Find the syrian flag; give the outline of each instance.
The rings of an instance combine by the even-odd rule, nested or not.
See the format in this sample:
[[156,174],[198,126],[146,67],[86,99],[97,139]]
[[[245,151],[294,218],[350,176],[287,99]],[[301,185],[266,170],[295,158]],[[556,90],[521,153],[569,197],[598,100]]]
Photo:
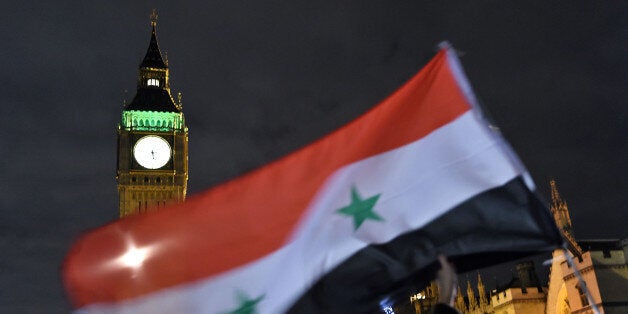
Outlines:
[[499,134],[483,119],[468,82],[452,49],[444,47],[431,61],[402,87],[367,113],[331,134],[275,162],[191,198],[185,203],[150,214],[134,216],[109,224],[81,237],[68,254],[63,269],[64,284],[75,307],[82,313],[298,313],[377,312],[381,303],[404,290],[405,286],[421,280],[435,264],[437,254],[445,253],[461,272],[530,254],[551,250],[560,245],[561,239],[547,209],[532,193],[533,188],[525,170]]

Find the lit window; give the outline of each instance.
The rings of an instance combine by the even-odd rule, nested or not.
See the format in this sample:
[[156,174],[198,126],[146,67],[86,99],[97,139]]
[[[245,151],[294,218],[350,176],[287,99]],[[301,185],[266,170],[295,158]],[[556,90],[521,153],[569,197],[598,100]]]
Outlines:
[[150,86],[159,86],[159,80],[157,79],[148,79],[147,81],[147,85]]

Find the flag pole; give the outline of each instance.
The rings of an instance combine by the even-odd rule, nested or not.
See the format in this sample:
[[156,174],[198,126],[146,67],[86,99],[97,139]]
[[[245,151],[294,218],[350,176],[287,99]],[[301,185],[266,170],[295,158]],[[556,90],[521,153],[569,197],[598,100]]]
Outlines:
[[482,104],[471,86],[471,84],[463,68],[460,60],[456,51],[448,41],[443,41],[438,44],[438,48],[447,50],[447,57],[455,78],[465,97],[474,109],[474,113],[477,119],[485,126],[485,130],[499,142],[502,149],[521,173],[526,186],[532,191],[536,191],[536,186],[531,176],[524,165],[511,146],[501,135],[501,130],[496,125],[490,115],[487,115],[487,111]]

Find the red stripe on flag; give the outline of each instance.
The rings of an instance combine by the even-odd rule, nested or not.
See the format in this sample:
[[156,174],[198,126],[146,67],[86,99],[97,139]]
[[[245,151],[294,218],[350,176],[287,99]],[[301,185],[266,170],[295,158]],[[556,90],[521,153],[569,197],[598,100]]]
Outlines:
[[[147,215],[135,216],[112,223],[82,237],[71,250],[64,266],[64,280],[71,298],[77,307],[95,303],[118,301],[135,297],[161,289],[206,278],[258,259],[280,248],[287,241],[318,189],[333,172],[346,165],[399,147],[417,140],[455,119],[470,109],[447,64],[446,51],[442,50],[419,73],[393,94],[363,116],[320,140],[273,163],[195,196],[182,204]],[[147,256],[140,268],[135,269],[129,265],[125,265],[121,257],[130,252],[139,258],[143,252]]]

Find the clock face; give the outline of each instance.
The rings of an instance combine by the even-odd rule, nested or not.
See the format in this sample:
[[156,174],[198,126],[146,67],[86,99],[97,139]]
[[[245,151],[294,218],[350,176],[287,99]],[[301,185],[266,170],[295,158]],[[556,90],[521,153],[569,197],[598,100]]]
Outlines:
[[149,169],[157,169],[162,167],[167,164],[171,157],[171,149],[169,143],[159,136],[149,135],[141,138],[136,142],[133,151],[134,159],[143,167]]

